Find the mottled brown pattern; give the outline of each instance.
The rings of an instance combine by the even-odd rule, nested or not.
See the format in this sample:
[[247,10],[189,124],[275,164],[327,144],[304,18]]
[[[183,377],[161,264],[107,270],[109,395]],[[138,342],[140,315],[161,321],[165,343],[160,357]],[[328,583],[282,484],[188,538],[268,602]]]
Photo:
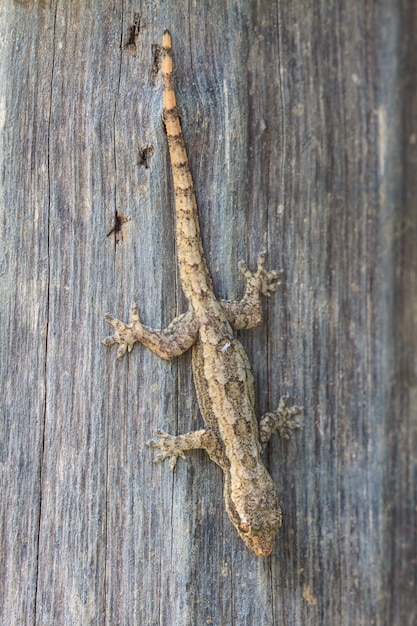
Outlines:
[[292,418],[301,412],[298,407],[288,408],[283,398],[276,412],[267,414],[261,419],[259,429],[254,404],[254,382],[249,361],[241,344],[234,338],[232,328],[247,328],[258,325],[262,320],[261,295],[269,296],[279,285],[279,272],[265,270],[265,251],[259,255],[257,271],[253,274],[242,261],[239,266],[246,280],[246,289],[242,300],[235,302],[218,301],[215,297],[202,246],[196,201],[173,88],[171,42],[170,34],[165,30],[162,47],[162,71],[164,116],[175,192],[177,249],[182,288],[189,302],[189,311],[178,317],[164,330],[152,329],[141,323],[136,305],[132,309],[132,322],[126,325],[109,314],[104,317],[115,329],[115,334],[104,340],[105,345],[119,344],[119,358],[138,341],[162,358],[170,359],[181,354],[192,346],[192,362],[197,397],[206,428],[174,437],[160,430],[148,444],[158,450],[157,461],[169,458],[173,468],[179,455],[182,459],[186,450],[203,448],[224,471],[224,495],[227,512],[237,531],[249,549],[259,556],[269,556],[273,550],[276,533],[282,522],[282,515],[276,486],[262,462],[260,454],[275,429],[286,438],[298,424]]

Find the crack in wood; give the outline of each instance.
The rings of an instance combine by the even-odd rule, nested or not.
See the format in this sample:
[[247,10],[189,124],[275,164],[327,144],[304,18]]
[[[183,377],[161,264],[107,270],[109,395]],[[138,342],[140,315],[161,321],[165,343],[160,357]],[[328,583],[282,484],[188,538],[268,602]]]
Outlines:
[[152,56],[153,60],[150,69],[150,84],[155,86],[161,65],[162,55],[162,50],[160,45],[156,44],[152,44]]
[[150,161],[152,157],[154,152],[154,147],[150,144],[148,144],[142,147],[141,147],[139,151],[138,166],[147,169],[149,169],[150,165]]
[[132,25],[128,28],[128,32],[126,40],[124,47],[130,54],[135,55],[137,50],[137,48],[139,41],[139,37],[141,28],[140,19],[140,13],[134,13],[134,20]]
[[130,221],[130,217],[119,213],[115,211],[113,227],[112,228],[107,235],[107,237],[112,238],[116,244],[125,241],[126,237],[124,226],[124,224]]

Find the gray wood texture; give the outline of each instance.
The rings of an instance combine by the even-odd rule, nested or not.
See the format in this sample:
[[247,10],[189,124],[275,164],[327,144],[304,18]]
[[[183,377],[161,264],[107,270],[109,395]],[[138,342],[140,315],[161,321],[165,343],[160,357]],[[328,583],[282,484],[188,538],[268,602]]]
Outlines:
[[[38,1],[1,0],[1,260],[0,621],[3,626],[42,625],[241,625],[410,626],[417,623],[416,453],[417,445],[417,169],[417,7],[411,0],[253,1]],[[253,362],[260,413],[275,407],[282,393],[305,407],[303,427],[288,443],[274,435],[264,459],[282,493],[285,519],[272,558],[261,560],[249,552],[234,531],[222,504],[222,474],[203,452],[190,453],[172,475],[168,464],[152,464],[153,452],[144,445],[155,427],[174,433],[201,427],[188,354],[168,364],[139,346],[122,362],[99,342],[110,332],[101,315],[107,310],[126,321],[132,300],[137,300],[145,323],[166,326],[186,305],[180,289],[175,254],[173,202],[166,142],[160,116],[162,104],[160,77],[153,70],[152,45],[160,43],[164,26],[172,32],[177,95],[197,194],[205,249],[218,296],[236,298],[244,286],[236,264],[243,257],[254,267],[259,249],[267,246],[269,267],[285,269],[284,286],[265,306],[265,324],[240,336]]]

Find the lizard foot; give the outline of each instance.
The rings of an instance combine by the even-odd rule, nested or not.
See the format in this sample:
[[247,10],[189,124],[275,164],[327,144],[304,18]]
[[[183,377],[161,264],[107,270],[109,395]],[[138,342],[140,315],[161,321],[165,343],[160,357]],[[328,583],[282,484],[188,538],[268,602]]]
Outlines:
[[179,438],[171,435],[161,430],[156,430],[154,433],[154,438],[150,439],[147,443],[148,446],[160,450],[153,461],[157,463],[161,462],[167,458],[170,458],[170,465],[172,470],[175,468],[177,460],[179,456],[185,460],[186,458],[182,447],[178,440]]
[[112,326],[115,328],[116,332],[111,336],[106,337],[102,342],[105,346],[110,346],[117,342],[119,345],[117,356],[120,360],[127,351],[131,351],[135,342],[139,341],[142,325],[141,323],[137,306],[134,303],[131,308],[131,315],[132,321],[129,325],[122,322],[108,313],[104,315],[105,320]]
[[266,413],[261,418],[259,426],[259,434],[261,445],[264,447],[269,440],[272,433],[277,430],[281,438],[287,439],[292,435],[292,431],[301,426],[300,421],[294,418],[301,415],[303,411],[303,407],[293,406],[288,406],[288,397],[282,397],[275,412]]
[[269,272],[265,269],[266,250],[262,250],[258,257],[258,263],[256,272],[252,273],[248,268],[246,264],[242,259],[239,263],[239,268],[248,284],[254,287],[260,293],[265,296],[270,297],[271,293],[275,291],[281,284],[279,279],[283,272],[274,270]]
[[288,404],[289,399],[285,396],[280,399],[279,405],[275,413],[277,417],[277,424],[276,428],[282,438],[289,438],[291,435],[293,430],[300,427],[301,425],[299,421],[293,418],[297,416],[301,416],[303,411],[303,407],[293,406],[289,407]]

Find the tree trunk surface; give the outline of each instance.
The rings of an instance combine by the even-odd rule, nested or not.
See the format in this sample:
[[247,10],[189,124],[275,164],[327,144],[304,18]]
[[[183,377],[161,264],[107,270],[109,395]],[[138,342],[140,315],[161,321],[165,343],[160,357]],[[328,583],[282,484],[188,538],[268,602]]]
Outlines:
[[[417,375],[417,72],[417,7],[411,0],[304,2],[300,0],[208,2],[4,0],[0,1],[2,170],[0,490],[0,619],[2,625],[166,625],[411,626],[417,623]],[[190,353],[167,363],[139,345],[121,360],[100,342],[111,330],[102,318],[106,311],[127,322],[132,301],[137,301],[144,323],[161,328],[186,309],[176,262],[173,193],[166,139],[161,119],[162,93],[155,52],[166,26],[172,33],[177,97],[198,201],[204,247],[218,297],[239,298],[244,283],[236,265],[241,257],[254,269],[259,250],[267,248],[269,267],[286,270],[280,290],[265,303],[263,325],[238,334],[254,367],[259,415],[276,407],[282,394],[304,407],[302,427],[286,442],[273,435],[264,459],[281,493],[284,522],[271,558],[260,559],[248,551],[225,514],[221,470],[201,451],[188,453],[172,474],[169,463],[153,464],[154,452],[145,445],[156,427],[175,434],[203,427],[192,380]]]

